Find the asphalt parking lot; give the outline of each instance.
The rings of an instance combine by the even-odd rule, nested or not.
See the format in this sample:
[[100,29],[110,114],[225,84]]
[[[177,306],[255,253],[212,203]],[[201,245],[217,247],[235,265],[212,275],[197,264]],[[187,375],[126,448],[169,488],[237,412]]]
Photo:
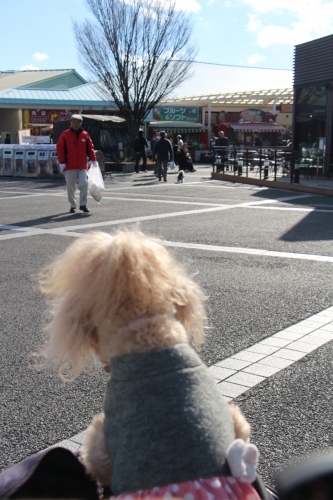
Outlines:
[[[118,174],[107,178],[105,195],[100,205],[89,198],[90,214],[70,214],[64,181],[0,178],[0,261],[1,373],[2,389],[0,397],[0,471],[33,453],[83,431],[94,415],[101,410],[107,375],[98,367],[73,383],[64,385],[55,373],[49,371],[37,372],[29,367],[29,354],[43,344],[43,325],[47,318],[47,307],[36,287],[35,276],[39,269],[64,250],[73,239],[93,231],[113,232],[122,227],[140,227],[143,231],[163,238],[175,256],[203,287],[208,297],[207,306],[209,328],[201,356],[208,365],[212,365],[317,313],[333,306],[333,199],[329,197],[210,180],[210,167],[201,166],[195,173],[186,174],[184,184],[176,184],[176,174],[168,174],[168,183],[158,182],[152,174]],[[259,383],[235,399],[252,425],[252,441],[257,444],[261,454],[259,471],[269,484],[273,484],[276,472],[291,460],[313,451],[320,452],[332,445],[332,395],[333,342],[328,342]]]

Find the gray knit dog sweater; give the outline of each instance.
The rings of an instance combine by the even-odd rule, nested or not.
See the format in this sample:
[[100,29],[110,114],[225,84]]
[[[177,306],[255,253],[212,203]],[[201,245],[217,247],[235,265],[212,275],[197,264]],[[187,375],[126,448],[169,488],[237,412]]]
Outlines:
[[146,353],[111,358],[111,378],[108,384],[104,406],[105,410],[104,431],[113,466],[111,486],[114,495],[197,479],[223,475],[227,473],[226,451],[231,442],[235,439],[233,423],[229,410],[209,371],[192,348],[186,344],[180,344],[174,347],[157,350]]

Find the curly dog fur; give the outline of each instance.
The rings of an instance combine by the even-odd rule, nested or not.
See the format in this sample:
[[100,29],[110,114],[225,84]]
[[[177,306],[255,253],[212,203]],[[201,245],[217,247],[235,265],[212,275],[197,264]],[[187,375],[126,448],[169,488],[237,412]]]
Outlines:
[[[199,348],[203,341],[205,314],[204,305],[205,297],[199,286],[183,271],[160,241],[145,235],[138,231],[122,231],[112,235],[99,233],[76,239],[59,258],[40,273],[40,288],[51,300],[53,315],[48,328],[49,338],[43,352],[47,362],[58,366],[60,376],[67,381],[74,380],[96,357],[104,367],[108,367],[111,357],[146,352],[187,342]],[[104,484],[109,483],[112,467],[104,439],[102,426],[104,415],[100,414],[94,420],[87,432],[82,452],[82,458],[89,472]],[[250,427],[237,406],[229,405],[235,425],[236,437],[249,441]]]

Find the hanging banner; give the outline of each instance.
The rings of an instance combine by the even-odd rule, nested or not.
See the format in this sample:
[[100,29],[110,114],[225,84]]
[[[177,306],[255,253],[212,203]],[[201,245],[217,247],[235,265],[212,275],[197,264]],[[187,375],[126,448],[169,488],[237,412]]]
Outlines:
[[194,122],[194,123],[199,121],[199,107],[192,107],[170,106],[160,106],[154,108],[153,114],[154,120],[159,121],[175,121],[190,122]]

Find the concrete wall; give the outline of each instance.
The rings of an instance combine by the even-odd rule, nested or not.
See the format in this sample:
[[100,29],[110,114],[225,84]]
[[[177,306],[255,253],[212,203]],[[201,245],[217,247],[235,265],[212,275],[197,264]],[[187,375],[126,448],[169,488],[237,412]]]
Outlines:
[[5,138],[5,133],[9,132],[11,135],[11,140],[13,144],[18,142],[18,130],[22,128],[22,110],[0,109],[0,142],[3,143]]

